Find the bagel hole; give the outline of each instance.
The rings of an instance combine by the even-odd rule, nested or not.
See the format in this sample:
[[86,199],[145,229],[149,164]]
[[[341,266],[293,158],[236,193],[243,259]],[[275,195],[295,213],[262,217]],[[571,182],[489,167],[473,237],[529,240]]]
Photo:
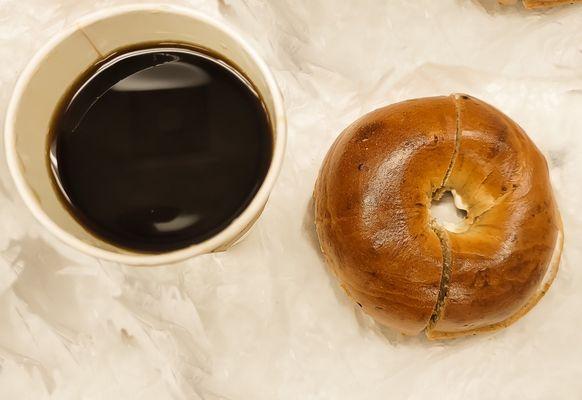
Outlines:
[[457,232],[464,226],[467,216],[467,211],[458,206],[463,203],[458,195],[450,190],[446,190],[439,199],[433,199],[431,203],[430,212],[431,216],[437,223],[448,231]]

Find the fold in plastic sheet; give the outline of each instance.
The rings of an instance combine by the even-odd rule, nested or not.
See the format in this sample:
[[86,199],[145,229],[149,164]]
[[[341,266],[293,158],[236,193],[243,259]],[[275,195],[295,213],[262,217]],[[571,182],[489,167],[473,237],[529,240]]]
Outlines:
[[[570,6],[537,13],[468,0],[381,1],[297,0],[173,1],[205,12],[230,23],[257,48],[273,69],[284,94],[289,124],[288,150],[282,172],[261,221],[244,242],[225,253],[202,256],[172,267],[140,269],[100,262],[70,250],[49,236],[32,218],[16,194],[4,162],[0,167],[0,399],[205,399],[210,400],[315,399],[328,400],[407,399],[570,399],[582,396],[582,270],[578,267],[582,258],[582,186],[582,6]],[[407,98],[465,91],[500,108],[521,124],[548,158],[552,179],[565,223],[566,242],[561,270],[551,290],[533,311],[509,329],[493,334],[447,342],[428,342],[425,338],[408,338],[376,326],[344,296],[322,262],[312,224],[311,193],[320,163],[332,141],[346,125],[362,114],[380,106]],[[98,1],[0,0],[0,104],[2,119],[17,76],[31,56],[47,40],[81,15],[122,2]]]

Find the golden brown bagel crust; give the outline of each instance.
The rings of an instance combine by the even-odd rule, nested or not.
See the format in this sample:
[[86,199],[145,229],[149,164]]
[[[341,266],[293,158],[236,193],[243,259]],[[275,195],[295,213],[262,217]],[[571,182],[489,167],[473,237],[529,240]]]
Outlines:
[[[574,4],[580,2],[581,0],[522,0],[523,4],[526,9],[534,9],[547,8],[569,4]],[[498,3],[505,5],[515,5],[517,2],[517,0],[498,0]]]
[[433,192],[441,186],[454,151],[456,128],[456,110],[452,97],[437,97],[427,99],[413,100],[386,107],[366,115],[347,128],[334,143],[323,164],[315,190],[315,210],[317,231],[326,260],[348,294],[370,315],[383,324],[408,334],[417,334],[425,328],[436,304],[441,276],[443,259],[440,241],[429,225],[429,209]]
[[523,0],[524,8],[529,9],[546,8],[563,5],[570,4],[574,4],[579,2],[582,0]]
[[454,189],[468,207],[466,232],[448,233],[451,250],[451,273],[445,300],[436,324],[428,334],[437,338],[443,334],[469,331],[499,323],[517,313],[536,292],[546,272],[555,247],[561,224],[550,185],[546,161],[534,144],[517,124],[494,107],[474,98],[462,95],[457,98],[460,133],[459,151],[445,187]]
[[[489,331],[508,326],[532,308],[548,289],[557,271],[562,245],[561,221],[550,186],[547,165],[539,151],[519,126],[498,110],[470,96],[455,95],[412,100],[382,108],[366,115],[347,128],[338,138],[326,156],[314,191],[317,234],[327,262],[345,290],[365,311],[380,323],[407,334],[416,334],[425,329],[428,338],[447,338]],[[468,212],[464,227],[449,233],[430,218],[431,200],[445,190],[453,190],[466,206]]]

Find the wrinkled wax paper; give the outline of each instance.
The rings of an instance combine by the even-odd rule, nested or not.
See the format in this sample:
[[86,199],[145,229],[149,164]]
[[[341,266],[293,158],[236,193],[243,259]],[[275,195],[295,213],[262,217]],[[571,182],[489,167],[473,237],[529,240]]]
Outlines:
[[[62,245],[35,222],[16,193],[2,154],[0,165],[0,400],[95,399],[316,400],[433,399],[574,399],[582,397],[582,185],[582,5],[528,13],[521,6],[502,8],[484,0],[220,0],[183,0],[170,2],[205,12],[230,24],[255,46],[273,69],[284,95],[289,124],[288,146],[284,166],[262,219],[245,241],[225,253],[202,256],[174,266],[139,269],[93,259]],[[421,337],[409,338],[378,327],[349,301],[323,265],[312,223],[311,196],[319,166],[331,142],[350,121],[375,108],[404,99],[464,91],[495,105],[520,123],[548,158],[552,179],[565,223],[565,250],[558,278],[549,293],[531,313],[510,328],[496,333],[446,342],[430,342]],[[126,1],[52,0],[0,0],[0,116],[2,120],[18,74],[44,42],[81,16]]]

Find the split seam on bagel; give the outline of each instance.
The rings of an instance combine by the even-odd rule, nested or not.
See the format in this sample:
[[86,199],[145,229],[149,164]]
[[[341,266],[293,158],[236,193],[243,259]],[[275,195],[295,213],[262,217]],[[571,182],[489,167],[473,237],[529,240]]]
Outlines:
[[[449,289],[453,266],[453,253],[448,229],[433,218],[429,222],[430,229],[434,232],[440,243],[442,251],[442,269],[438,295],[436,304],[429,320],[424,330],[426,336],[430,339],[448,338],[467,335],[467,331],[456,334],[443,333],[434,330],[444,311]],[[451,159],[440,186],[433,191],[432,200],[438,202],[447,191],[454,192],[456,188],[449,186],[449,179],[454,169],[460,153],[463,131],[462,111],[459,103],[460,99],[466,99],[467,95],[459,94],[452,94],[455,110],[456,126],[454,148]],[[469,207],[464,222],[464,228],[456,233],[465,232],[485,214],[493,209],[517,188],[515,184],[511,190],[499,196],[481,210],[474,211],[473,207]],[[490,325],[474,330],[478,332],[485,332],[495,330],[497,325]],[[500,323],[508,325],[520,318],[516,315]],[[542,293],[537,300],[529,307],[525,306],[528,310],[544,295]],[[490,172],[480,184],[484,184],[491,175]],[[458,199],[456,193],[453,198]],[[527,312],[522,312],[520,316]]]
[[[440,225],[436,219],[432,218],[430,221],[430,227],[437,237],[441,246],[443,259],[442,264],[441,280],[439,286],[439,291],[436,304],[428,323],[424,330],[426,332],[432,329],[441,316],[441,312],[447,295],[452,267],[452,257],[451,246],[446,229]],[[453,94],[452,97],[455,108],[455,139],[453,153],[450,161],[440,186],[433,192],[432,199],[433,201],[441,199],[444,193],[448,190],[447,185],[450,176],[452,172],[460,151],[461,133],[460,108],[458,104],[458,94]]]
[[432,199],[435,200],[440,200],[445,192],[448,190],[446,185],[455,165],[460,150],[461,132],[460,109],[458,102],[458,94],[454,94],[450,96],[452,97],[455,108],[455,139],[453,153],[451,157],[451,160],[448,166],[440,186],[433,192]]
[[441,280],[439,286],[439,291],[437,301],[434,309],[427,325],[424,331],[429,331],[436,323],[439,320],[444,303],[447,296],[452,266],[452,256],[450,243],[448,239],[448,235],[446,231],[443,227],[439,226],[437,222],[433,219],[430,224],[433,231],[436,235],[440,242],[443,256]]

